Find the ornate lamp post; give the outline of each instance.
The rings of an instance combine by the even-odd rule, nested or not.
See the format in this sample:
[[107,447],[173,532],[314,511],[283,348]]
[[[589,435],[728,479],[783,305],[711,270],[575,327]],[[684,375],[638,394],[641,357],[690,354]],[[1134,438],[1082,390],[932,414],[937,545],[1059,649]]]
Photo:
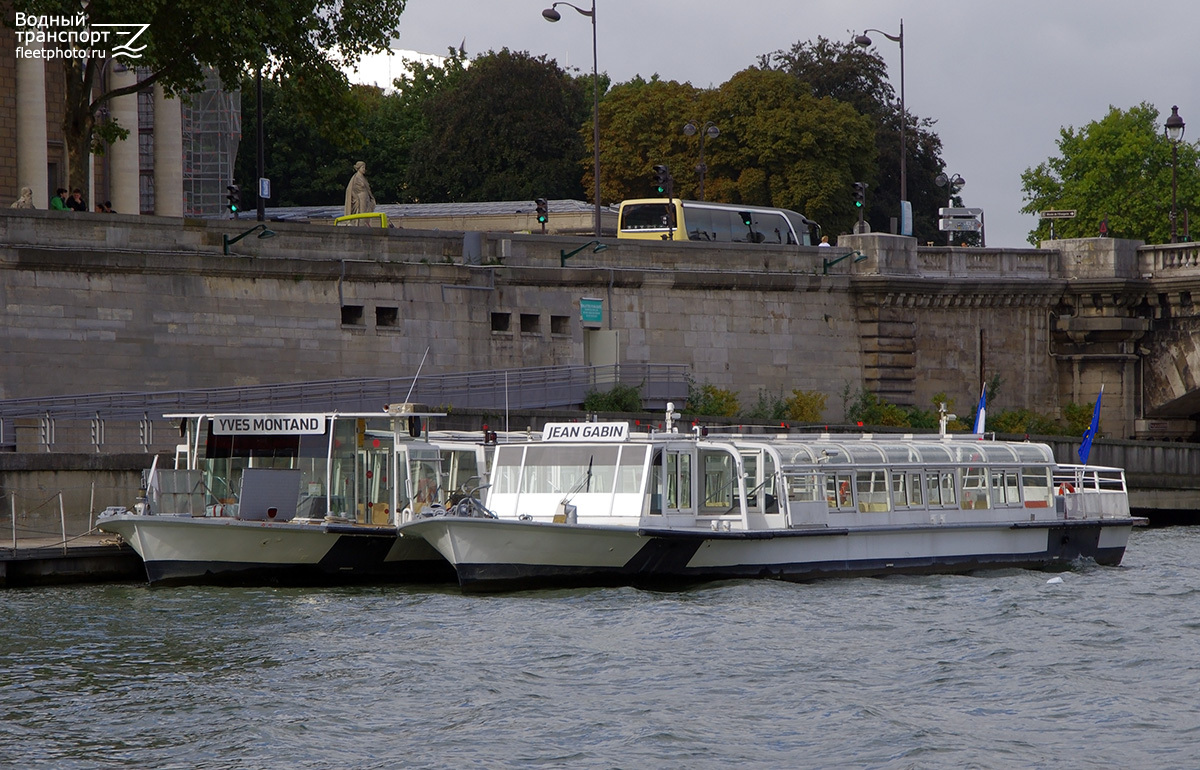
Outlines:
[[691,136],[699,133],[699,162],[696,167],[699,178],[699,200],[705,201],[705,182],[707,167],[704,158],[704,151],[705,137],[715,138],[720,134],[719,129],[713,121],[706,121],[701,129],[697,129],[695,122],[689,121],[683,128],[684,135]]
[[905,205],[907,201],[906,158],[906,129],[907,121],[905,105],[904,48],[904,41],[903,20],[900,19],[899,35],[892,35],[877,29],[866,29],[863,34],[856,36],[854,41],[856,45],[865,48],[871,46],[872,42],[866,32],[876,32],[888,39],[899,44],[900,54],[900,101],[901,113],[900,136],[900,173],[901,231],[903,235],[903,220]]
[[1184,134],[1185,124],[1183,120],[1179,115],[1177,106],[1172,106],[1172,113],[1165,122],[1165,135],[1172,144],[1172,203],[1170,219],[1171,223],[1171,243],[1177,243],[1177,220],[1176,215],[1177,193],[1177,152],[1178,146]]
[[593,38],[593,106],[594,182],[594,236],[601,237],[600,164],[600,134],[598,108],[599,95],[598,86],[598,67],[595,0],[593,0],[591,10],[585,10],[567,2],[554,2],[551,7],[543,10],[542,15],[547,21],[556,22],[561,19],[561,14],[555,9],[560,5],[565,5],[572,8],[582,15],[591,19]]

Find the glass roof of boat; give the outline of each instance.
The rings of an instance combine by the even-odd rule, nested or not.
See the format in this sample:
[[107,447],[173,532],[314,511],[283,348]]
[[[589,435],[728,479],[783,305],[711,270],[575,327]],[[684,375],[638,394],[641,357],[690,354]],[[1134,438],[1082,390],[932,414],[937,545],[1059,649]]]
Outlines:
[[765,438],[761,441],[747,442],[768,444],[776,449],[786,464],[807,464],[812,463],[853,465],[974,463],[985,464],[1055,464],[1053,453],[1048,445],[1025,442],[1004,442],[956,439],[950,440],[911,440],[877,437],[870,440],[817,439],[809,441]]

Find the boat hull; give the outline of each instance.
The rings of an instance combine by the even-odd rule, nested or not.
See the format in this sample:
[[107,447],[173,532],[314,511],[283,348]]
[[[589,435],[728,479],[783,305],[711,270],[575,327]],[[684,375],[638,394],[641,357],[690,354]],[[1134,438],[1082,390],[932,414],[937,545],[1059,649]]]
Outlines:
[[1136,518],[1028,523],[1007,523],[735,532],[710,532],[702,530],[655,530],[620,527],[552,524],[536,522],[443,517],[406,524],[401,531],[426,538],[455,568],[461,588],[470,591],[509,590],[522,588],[600,585],[668,586],[724,579],[759,578],[804,581],[830,577],[954,573],[1001,568],[1063,569],[1080,559],[1091,559],[1102,565],[1119,565]]
[[119,534],[143,559],[148,581],[154,585],[203,583],[249,585],[254,584],[321,585],[372,582],[452,582],[456,576],[452,568],[432,547],[418,538],[399,536],[394,527],[333,523],[276,523],[211,517],[123,514],[102,520],[98,526],[103,531]]

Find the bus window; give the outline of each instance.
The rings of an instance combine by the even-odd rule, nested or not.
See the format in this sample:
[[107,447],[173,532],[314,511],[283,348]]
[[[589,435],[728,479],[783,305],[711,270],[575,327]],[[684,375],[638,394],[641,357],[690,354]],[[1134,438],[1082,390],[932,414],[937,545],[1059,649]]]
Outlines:
[[688,239],[694,241],[711,241],[716,240],[716,234],[713,227],[713,211],[705,208],[700,208],[684,205],[684,224],[687,229]]
[[649,203],[630,205],[623,208],[620,226],[620,230],[653,230],[664,229],[672,224],[669,206],[665,202],[661,203]]

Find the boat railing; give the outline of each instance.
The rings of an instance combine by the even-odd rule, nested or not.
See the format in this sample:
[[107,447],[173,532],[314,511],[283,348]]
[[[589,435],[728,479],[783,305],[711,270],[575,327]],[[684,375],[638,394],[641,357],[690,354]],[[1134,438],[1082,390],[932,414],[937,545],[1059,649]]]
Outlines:
[[1056,468],[1053,477],[1053,485],[1056,495],[1091,492],[1105,492],[1128,493],[1123,469],[1101,466],[1061,465]]

